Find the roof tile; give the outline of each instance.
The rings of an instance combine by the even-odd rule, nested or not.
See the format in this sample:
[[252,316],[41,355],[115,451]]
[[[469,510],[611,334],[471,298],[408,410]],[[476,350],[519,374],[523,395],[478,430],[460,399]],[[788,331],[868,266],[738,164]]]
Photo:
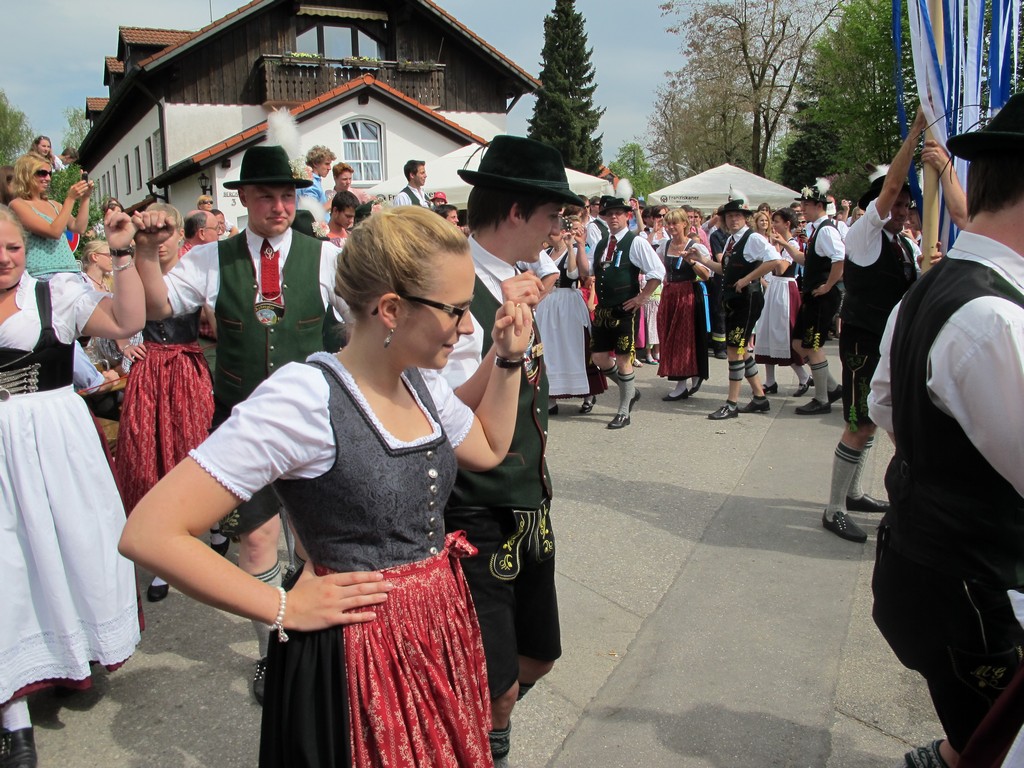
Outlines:
[[109,98],[103,97],[86,97],[86,112],[100,112],[106,107],[109,102]]
[[119,33],[124,42],[131,45],[156,46],[163,48],[174,45],[192,36],[192,32],[185,30],[177,30],[123,26],[119,28]]
[[107,56],[109,57],[105,57],[105,68],[110,73],[119,74],[123,74],[125,70],[124,63],[115,57]]

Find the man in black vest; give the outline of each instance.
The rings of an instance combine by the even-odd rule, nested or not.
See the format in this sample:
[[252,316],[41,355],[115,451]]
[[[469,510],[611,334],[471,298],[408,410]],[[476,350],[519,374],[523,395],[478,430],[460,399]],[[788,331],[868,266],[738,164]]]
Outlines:
[[892,435],[896,450],[885,479],[891,506],[880,527],[873,581],[875,623],[901,662],[924,677],[947,739],[908,752],[907,765],[955,765],[970,735],[1014,675],[1024,651],[1024,632],[1012,610],[1024,583],[1024,412],[1017,404],[1024,389],[1024,167],[1024,95],[1017,95],[980,131],[955,136],[947,142],[951,153],[971,161],[967,190],[969,221],[951,250],[906,295],[886,325],[869,402],[871,419]]
[[477,276],[472,307],[475,331],[459,338],[442,374],[468,406],[476,408],[493,368],[521,367],[524,375],[514,436],[506,461],[489,472],[460,471],[445,514],[446,530],[463,530],[480,554],[462,561],[481,626],[492,704],[491,748],[496,767],[506,765],[510,744],[511,712],[516,702],[550,669],[561,654],[559,622],[554,580],[555,544],[549,514],[552,490],[546,462],[548,385],[543,363],[542,342],[535,334],[525,358],[507,361],[494,355],[489,332],[499,303],[510,300],[535,306],[540,297],[540,280],[515,264],[536,262],[545,241],[560,231],[562,206],[582,204],[570,190],[560,152],[550,146],[522,137],[496,136],[483,156],[477,171],[461,170],[458,175],[473,186],[467,210],[471,249]]
[[[157,263],[142,259],[137,267],[146,289],[148,320],[157,320],[212,305],[218,320],[218,357],[214,380],[214,428],[226,420],[234,405],[246,398],[259,383],[288,362],[298,361],[323,348],[322,330],[326,311],[332,305],[344,312],[344,304],[334,291],[338,249],[327,241],[322,243],[290,229],[295,216],[296,189],[311,185],[308,179],[294,178],[284,149],[266,145],[250,148],[243,157],[239,182],[225,182],[225,188],[236,189],[249,217],[244,231],[228,240],[197,246],[164,278]],[[279,500],[269,486],[244,503],[221,524],[223,533],[240,536],[239,567],[275,587],[282,581],[277,549],[280,535]],[[261,704],[269,627],[254,621],[260,656],[253,682],[253,694]]]
[[[729,385],[727,403],[707,417],[712,420],[735,418],[741,413],[768,412],[771,406],[764,393],[753,353],[748,349],[750,338],[764,305],[761,277],[772,271],[786,266],[775,249],[766,238],[750,229],[747,222],[751,214],[743,199],[733,199],[720,209],[720,220],[727,235],[723,247],[721,260],[703,256],[695,257],[716,274],[721,275],[723,288],[722,301],[725,313],[725,326],[729,375]],[[751,388],[753,399],[740,408],[738,402],[742,382],[745,377]]]
[[[601,215],[606,217],[609,231],[607,240],[602,239],[592,257],[598,306],[595,310],[591,333],[592,359],[605,375],[618,384],[620,397],[616,415],[608,425],[607,429],[619,429],[630,425],[630,412],[641,395],[636,391],[633,364],[635,349],[636,315],[665,277],[664,265],[645,238],[628,229],[628,216],[634,209],[639,219],[639,210],[621,198],[604,198]],[[641,292],[639,280],[642,273],[647,279]]]
[[407,180],[407,185],[397,194],[392,202],[393,206],[415,205],[430,208],[431,206],[424,191],[427,176],[424,161],[416,160],[409,160],[404,165],[403,172]]
[[841,295],[838,284],[842,279],[845,254],[845,246],[838,230],[826,213],[828,181],[819,178],[814,186],[803,187],[800,199],[808,226],[808,239],[805,252],[794,257],[804,268],[801,284],[801,304],[793,330],[793,349],[809,361],[815,388],[814,398],[808,403],[795,409],[801,416],[831,413],[831,403],[842,397],[842,389],[829,372],[828,361],[823,346],[828,337],[832,321],[839,309]]
[[888,509],[888,504],[863,493],[859,480],[877,427],[870,419],[867,402],[871,380],[879,360],[879,346],[886,321],[893,308],[917,277],[917,248],[911,241],[901,234],[911,206],[911,190],[906,180],[920,133],[925,125],[921,110],[886,174],[884,168],[857,204],[865,212],[847,233],[844,272],[846,292],[841,312],[840,358],[843,366],[842,398],[845,426],[834,456],[830,498],[822,517],[822,526],[840,537],[855,542],[866,541],[866,533],[846,515],[846,511],[881,513]]

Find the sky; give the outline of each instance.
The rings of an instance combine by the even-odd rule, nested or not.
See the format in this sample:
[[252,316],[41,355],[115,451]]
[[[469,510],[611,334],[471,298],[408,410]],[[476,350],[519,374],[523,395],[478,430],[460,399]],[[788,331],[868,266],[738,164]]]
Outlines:
[[[40,0],[30,3],[2,0],[7,35],[0,49],[0,86],[10,103],[25,113],[35,133],[49,135],[58,151],[65,122],[63,112],[66,107],[84,108],[86,97],[108,95],[103,83],[103,57],[116,55],[118,26],[197,29],[217,19],[243,4],[247,0],[176,0],[172,3],[132,0]],[[605,162],[612,160],[621,144],[644,138],[656,88],[665,80],[665,72],[680,68],[679,37],[664,30],[673,20],[661,16],[660,0],[638,0],[630,4],[609,3],[605,0],[577,0],[577,10],[585,15],[589,46],[594,48],[592,61],[596,69],[595,105],[608,108],[601,122]],[[438,4],[529,73],[539,76],[544,18],[554,8],[554,0],[519,0],[509,3],[492,0],[437,0]],[[525,135],[534,100],[524,97],[509,115],[509,133]]]

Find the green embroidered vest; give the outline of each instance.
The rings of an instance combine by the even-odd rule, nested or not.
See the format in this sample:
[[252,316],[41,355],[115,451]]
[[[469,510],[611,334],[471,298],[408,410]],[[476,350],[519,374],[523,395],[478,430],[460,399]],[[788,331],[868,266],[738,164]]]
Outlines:
[[[460,469],[449,503],[450,507],[496,507],[520,510],[535,510],[552,497],[551,483],[545,459],[548,421],[548,382],[544,368],[539,335],[534,325],[533,351],[523,369],[515,431],[508,454],[498,466],[486,472],[476,472]],[[471,310],[477,324],[485,331],[482,351],[485,357],[492,344],[490,332],[499,303],[477,276]]]
[[637,234],[628,230],[621,240],[617,242],[615,251],[610,262],[603,262],[605,252],[595,253],[594,266],[596,277],[595,285],[599,304],[606,307],[619,306],[640,292],[639,282],[640,270],[629,259],[630,248]]
[[257,282],[244,231],[218,244],[220,284],[215,310],[218,335],[217,364],[214,379],[214,397],[228,408],[248,397],[258,384],[288,362],[305,360],[307,356],[323,349],[322,327],[325,313],[319,279],[321,246],[320,241],[293,231],[291,245],[282,275],[282,288],[285,299],[284,313],[275,325],[265,326],[256,318],[254,307],[257,293]]

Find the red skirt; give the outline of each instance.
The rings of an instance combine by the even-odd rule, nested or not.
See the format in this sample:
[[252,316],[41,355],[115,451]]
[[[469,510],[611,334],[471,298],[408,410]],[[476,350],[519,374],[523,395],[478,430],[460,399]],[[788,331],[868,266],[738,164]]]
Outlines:
[[[395,585],[386,602],[374,607],[376,620],[343,626],[344,664],[351,743],[351,765],[357,768],[461,768],[493,766],[488,735],[491,728],[491,710],[483,645],[473,603],[458,558],[477,554],[460,531],[447,536],[444,551],[427,559],[382,570],[386,579]],[[276,690],[279,667],[290,663],[286,657],[301,651],[291,638],[287,644],[274,643],[268,666],[268,699],[272,683]],[[268,726],[286,735],[291,731],[286,705],[277,713],[277,702],[264,712],[263,742],[279,738],[268,733]],[[292,677],[289,696],[314,700],[337,699],[325,693],[334,683],[318,678],[314,690],[298,691]],[[319,746],[316,765],[340,765],[343,759],[336,743],[331,756]],[[294,758],[295,750],[311,748],[293,744],[291,759],[280,751],[284,765],[307,764]],[[265,742],[260,748],[268,759],[271,744]],[[268,716],[275,719],[285,714],[284,722],[268,723]],[[278,765],[273,759],[261,760],[261,766]],[[336,627],[309,635],[338,632]],[[318,576],[331,572],[317,567]],[[337,710],[335,700],[326,708]]]
[[207,437],[213,417],[212,380],[204,357],[197,343],[177,345],[145,342],[146,357],[132,365],[122,407],[115,466],[117,479],[128,514],[155,484]]
[[696,376],[706,380],[709,375],[706,350],[706,316],[704,312],[704,298],[702,293],[698,304],[696,284],[692,282],[671,282],[664,285],[657,319],[659,337],[661,342],[658,375],[674,381]]

